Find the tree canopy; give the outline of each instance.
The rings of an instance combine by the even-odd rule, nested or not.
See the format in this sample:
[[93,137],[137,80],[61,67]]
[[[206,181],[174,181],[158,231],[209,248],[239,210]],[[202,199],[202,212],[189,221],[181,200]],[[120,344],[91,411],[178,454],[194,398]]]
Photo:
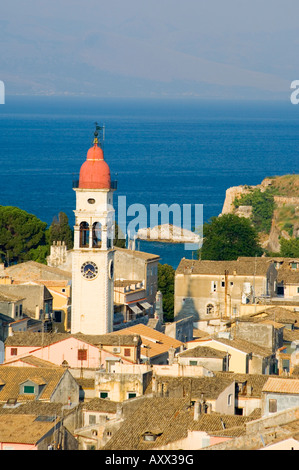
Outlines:
[[235,199],[234,204],[236,208],[242,205],[248,205],[252,206],[252,215],[251,219],[255,227],[258,232],[264,232],[269,233],[271,228],[273,213],[275,206],[274,198],[273,189],[269,188],[262,192],[259,188],[255,188],[248,193],[242,195]]
[[287,240],[283,238],[280,241],[280,256],[285,257],[293,257],[298,258],[299,256],[299,238],[294,238]]
[[124,235],[123,237],[123,233],[117,223],[115,221],[114,243],[113,241],[114,246],[121,248],[126,248],[126,241]]
[[175,271],[173,267],[167,264],[162,264],[158,263],[158,290],[160,290],[163,296],[163,314],[166,321],[173,321],[174,317],[174,289]]
[[52,245],[54,241],[60,241],[64,242],[68,249],[73,249],[73,232],[69,224],[67,215],[63,212],[59,212],[58,218],[55,216],[49,229],[49,244]]
[[40,249],[39,247],[47,245],[46,235],[47,223],[43,222],[35,216],[25,211],[13,206],[0,206],[0,253],[1,261],[7,265],[28,260],[35,256],[35,250]]
[[258,241],[258,236],[257,232],[248,219],[231,214],[225,214],[218,217],[212,217],[209,223],[205,223],[203,227],[203,236],[204,238],[203,245],[199,253],[200,258],[204,260],[234,260],[241,256],[261,256],[263,251]]

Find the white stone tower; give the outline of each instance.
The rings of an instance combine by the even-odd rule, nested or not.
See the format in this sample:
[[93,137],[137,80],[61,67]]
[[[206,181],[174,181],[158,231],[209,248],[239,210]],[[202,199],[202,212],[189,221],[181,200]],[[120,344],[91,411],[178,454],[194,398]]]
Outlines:
[[79,181],[74,189],[76,193],[76,202],[74,236],[74,246],[72,258],[72,306],[71,333],[81,333],[94,335],[107,333],[113,331],[114,264],[114,252],[113,248],[114,226],[113,192],[116,188],[116,182],[111,182],[109,166],[104,160],[103,150],[98,143],[97,132],[95,132],[94,145],[88,151],[86,160],[81,167]]

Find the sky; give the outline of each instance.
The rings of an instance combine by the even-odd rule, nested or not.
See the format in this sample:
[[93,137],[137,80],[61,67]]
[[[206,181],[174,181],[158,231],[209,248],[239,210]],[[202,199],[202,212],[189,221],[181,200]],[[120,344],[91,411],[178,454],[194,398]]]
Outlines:
[[127,0],[50,0],[12,0],[1,5],[0,22],[0,80],[4,81],[6,95],[73,95],[106,97],[165,98],[195,97],[217,99],[237,98],[252,99],[286,99],[290,94],[291,81],[299,79],[299,0]]

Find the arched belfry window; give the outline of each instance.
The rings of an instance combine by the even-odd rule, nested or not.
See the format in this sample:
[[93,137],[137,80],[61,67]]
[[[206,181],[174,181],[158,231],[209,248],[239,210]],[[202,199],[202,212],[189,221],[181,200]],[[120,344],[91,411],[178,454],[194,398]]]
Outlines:
[[89,224],[86,222],[81,222],[80,225],[80,247],[89,247]]
[[95,222],[93,225],[93,237],[92,235],[93,243],[93,247],[98,248],[102,247],[101,246],[102,240],[102,226],[100,222]]

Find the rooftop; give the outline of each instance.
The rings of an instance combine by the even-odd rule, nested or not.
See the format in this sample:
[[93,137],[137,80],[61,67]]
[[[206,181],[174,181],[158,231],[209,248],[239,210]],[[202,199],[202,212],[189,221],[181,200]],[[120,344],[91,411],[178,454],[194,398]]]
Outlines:
[[290,378],[286,379],[283,378],[269,377],[263,388],[262,392],[270,392],[286,394],[299,394],[299,380],[297,379]]
[[35,444],[44,436],[52,430],[57,424],[58,419],[53,416],[53,420],[49,421],[37,420],[37,415],[23,414],[0,414],[0,442],[12,443]]
[[116,252],[123,253],[128,256],[139,258],[145,260],[151,261],[152,260],[159,260],[160,258],[161,257],[157,255],[144,252],[135,250],[131,250],[123,248],[118,247],[114,247],[114,250],[115,248]]
[[50,400],[51,397],[58,384],[65,372],[64,368],[58,367],[44,368],[21,367],[17,367],[2,365],[0,365],[0,379],[3,386],[0,391],[0,402],[5,402],[9,399],[14,398],[19,398],[23,401],[32,400],[32,397],[20,394],[20,385],[26,381],[31,380],[37,383],[41,383],[46,384],[38,399],[45,400]]
[[9,275],[13,280],[25,281],[32,280],[40,281],[41,280],[49,281],[54,280],[72,280],[72,272],[64,271],[58,268],[53,267],[40,263],[33,261],[29,261],[21,263],[5,268],[5,274]]
[[245,260],[239,259],[235,261],[222,261],[200,260],[191,260],[183,258],[180,263],[176,271],[176,274],[186,274],[225,275],[225,271],[229,275],[250,276],[248,275],[257,276],[265,276],[272,262],[266,258],[249,258]]
[[[214,413],[210,415],[204,414],[200,415],[198,420],[194,421],[194,411],[188,400],[173,398],[148,398],[141,402],[136,411],[129,415],[120,428],[112,437],[102,450],[147,450],[160,448],[185,439],[188,435],[188,431],[201,431],[206,432],[212,435],[215,433],[225,435],[240,435],[245,433],[245,423],[253,418],[240,416],[230,416]],[[145,436],[153,435],[155,440],[146,440]]]
[[[140,336],[142,341],[142,345],[141,350],[142,354],[147,357],[154,357],[161,354],[168,352],[171,347],[176,348],[176,349],[183,345],[183,343],[171,337],[166,335],[143,324],[137,324],[132,326],[118,331],[116,335],[129,335],[135,334]],[[115,333],[110,333],[111,336]]]
[[6,339],[5,344],[7,346],[21,346],[44,347],[62,341],[73,338],[83,341],[94,346],[105,345],[117,345],[115,346],[124,345],[136,345],[136,337],[138,345],[140,342],[140,338],[133,332],[125,332],[128,334],[111,333],[100,335],[87,335],[79,333],[75,334],[65,333],[44,333],[34,332],[34,333],[26,331],[27,332],[16,332],[11,336]]
[[226,357],[227,353],[223,351],[219,351],[215,349],[209,347],[203,346],[199,346],[192,348],[182,352],[178,354],[180,358],[181,357],[193,357],[212,358],[221,358]]

